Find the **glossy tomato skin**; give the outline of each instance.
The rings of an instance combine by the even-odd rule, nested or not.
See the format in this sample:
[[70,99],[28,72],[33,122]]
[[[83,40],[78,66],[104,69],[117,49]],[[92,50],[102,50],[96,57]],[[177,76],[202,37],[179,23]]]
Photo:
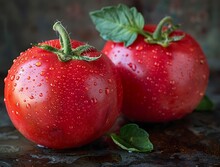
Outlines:
[[[89,62],[81,60],[73,60],[66,62],[62,62],[58,60],[57,55],[39,48],[34,47],[22,53],[14,62],[5,79],[5,102],[9,116],[17,129],[28,139],[38,144],[51,148],[59,149],[82,146],[96,139],[108,131],[111,127],[120,113],[122,98],[122,88],[120,78],[113,64],[104,54],[97,60]],[[52,40],[44,43],[60,49],[60,44],[58,40]],[[99,56],[101,53],[95,50],[90,50],[85,54],[94,57]],[[75,48],[83,43],[76,41],[72,41],[72,47]]]
[[[197,42],[189,35],[181,31],[175,31],[170,35],[180,35],[185,34],[185,37],[181,41],[173,42],[167,47],[163,47],[158,45],[145,42],[143,37],[139,36],[133,44],[126,48],[122,43],[117,43],[108,41],[102,50],[112,61],[116,66],[121,75],[124,94],[124,98],[122,107],[122,111],[126,117],[134,121],[149,122],[164,122],[179,119],[190,113],[196,108],[204,94],[208,83],[209,71],[208,64],[203,52]],[[146,25],[144,29],[152,33],[155,28],[155,25]]]

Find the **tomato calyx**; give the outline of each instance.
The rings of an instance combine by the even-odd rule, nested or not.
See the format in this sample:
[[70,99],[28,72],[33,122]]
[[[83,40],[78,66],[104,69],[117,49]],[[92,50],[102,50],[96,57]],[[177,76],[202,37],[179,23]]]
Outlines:
[[[113,6],[105,7],[100,10],[90,12],[90,16],[93,22],[96,26],[96,29],[100,32],[100,36],[105,40],[110,40],[116,42],[123,42],[126,47],[132,44],[136,39],[139,34],[145,37],[145,42],[152,44],[157,44],[166,47],[172,42],[178,41],[182,39],[185,35],[175,36],[170,36],[171,33],[179,27],[179,25],[173,25],[171,17],[166,17],[161,20],[157,26],[155,31],[152,33],[144,30],[144,26],[145,24],[143,15],[137,11],[135,7],[129,8],[128,6],[121,4],[117,6]],[[170,24],[166,27],[163,27],[168,23]]]
[[73,48],[72,49],[71,41],[67,31],[66,30],[62,25],[60,21],[57,21],[53,26],[53,30],[58,32],[59,34],[59,40],[61,45],[61,49],[58,49],[49,45],[45,44],[34,44],[34,46],[38,47],[45,50],[53,53],[57,55],[59,60],[63,62],[66,62],[72,60],[76,60],[93,61],[98,59],[102,56],[101,54],[97,57],[91,57],[84,54],[83,53],[90,51],[96,48],[87,44],[78,46],[79,47]]
[[[160,21],[155,30],[153,33],[145,33],[147,32],[143,30],[138,33],[142,34],[145,38],[145,41],[151,44],[158,44],[164,47],[165,47],[169,46],[171,42],[179,41],[180,40],[185,36],[184,34],[179,36],[175,35],[176,36],[170,36],[171,33],[180,27],[180,25],[173,25],[173,22],[171,17],[167,16],[168,17],[165,17]],[[168,25],[164,30],[163,28],[165,24],[169,24]]]

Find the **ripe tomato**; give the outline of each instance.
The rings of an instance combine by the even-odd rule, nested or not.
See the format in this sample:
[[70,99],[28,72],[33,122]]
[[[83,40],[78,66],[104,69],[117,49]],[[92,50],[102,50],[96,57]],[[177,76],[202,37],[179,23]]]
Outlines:
[[[129,119],[137,121],[159,122],[175,120],[181,118],[195,109],[204,95],[208,83],[209,71],[207,61],[198,43],[189,35],[181,31],[176,31],[171,34],[171,36],[177,36],[185,34],[184,38],[179,41],[171,43],[167,48],[156,44],[150,44],[144,40],[143,35],[138,35],[137,39],[129,47],[125,47],[123,43],[120,43],[109,41],[104,46],[103,51],[112,61],[115,64],[121,75],[124,94],[122,109],[122,111]],[[157,26],[154,25],[145,25],[144,31],[153,32]]]
[[124,94],[122,110],[125,116],[134,121],[151,122],[159,122],[175,120],[181,118],[187,114],[192,112],[197,106],[205,93],[208,81],[209,74],[209,70],[205,56],[197,42],[188,34],[182,31],[177,31],[178,25],[174,25],[171,17],[167,16],[160,21],[158,25],[153,25],[145,24],[143,16],[134,7],[130,8],[120,3],[118,6],[105,7],[101,9],[90,13],[91,18],[103,39],[108,41],[104,46],[103,51],[112,61],[116,66],[121,75]]
[[[111,127],[120,113],[122,97],[122,88],[119,76],[112,62],[104,55],[99,57],[101,53],[92,48],[80,50],[82,46],[88,46],[84,43],[70,39],[70,49],[75,50],[76,59],[63,62],[58,59],[56,54],[52,52],[44,50],[35,46],[22,53],[14,62],[5,79],[5,102],[8,113],[15,127],[28,139],[38,144],[51,148],[55,148],[59,149],[63,148],[78,147],[88,143],[96,139],[108,131]],[[59,49],[61,48],[59,40],[50,40],[38,45],[41,46],[45,45]],[[92,61],[80,60],[86,55],[85,59],[94,58],[98,58]]]

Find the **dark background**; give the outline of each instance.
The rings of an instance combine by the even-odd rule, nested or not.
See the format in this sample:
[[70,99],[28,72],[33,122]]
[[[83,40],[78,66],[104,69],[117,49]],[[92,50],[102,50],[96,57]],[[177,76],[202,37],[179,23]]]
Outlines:
[[219,38],[220,40],[220,0],[135,0],[89,0],[55,0],[51,1],[41,0],[0,0],[0,126],[9,124],[9,122],[3,102],[4,79],[7,74],[7,71],[12,64],[13,59],[19,55],[19,53],[30,47],[30,43],[35,43],[51,39],[57,38],[56,34],[51,28],[55,21],[60,20],[70,33],[72,38],[79,40],[85,41],[101,50],[104,42],[100,37],[89,17],[89,12],[108,5],[115,5],[121,3],[136,7],[144,15],[146,23],[157,23],[165,16],[169,15],[173,17],[175,23],[179,23],[183,26],[180,28],[189,33],[199,42],[207,57],[212,74],[220,70],[220,48]]

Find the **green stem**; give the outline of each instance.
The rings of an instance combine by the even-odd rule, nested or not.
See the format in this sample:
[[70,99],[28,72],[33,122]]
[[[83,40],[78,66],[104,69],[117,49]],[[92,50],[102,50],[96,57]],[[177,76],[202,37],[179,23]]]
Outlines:
[[93,61],[98,59],[103,55],[101,54],[95,57],[90,57],[90,55],[83,54],[87,51],[88,52],[90,52],[91,49],[94,49],[95,48],[87,44],[85,44],[81,45],[75,48],[72,48],[71,40],[66,30],[62,25],[60,21],[57,21],[53,26],[53,30],[58,32],[59,34],[59,39],[61,47],[59,50],[58,48],[45,44],[37,44],[33,46],[36,46],[47,51],[49,51],[57,55],[59,60],[63,62],[66,62],[72,60],[78,60]]
[[70,55],[72,51],[72,49],[71,45],[70,38],[66,30],[62,25],[60,21],[56,22],[53,26],[53,30],[58,32],[60,37],[60,41],[61,45],[63,48],[62,48],[65,55]]
[[164,17],[159,23],[156,28],[156,29],[153,34],[153,39],[161,39],[162,37],[162,30],[164,25],[168,23],[172,23],[172,18],[168,16],[166,17]]

